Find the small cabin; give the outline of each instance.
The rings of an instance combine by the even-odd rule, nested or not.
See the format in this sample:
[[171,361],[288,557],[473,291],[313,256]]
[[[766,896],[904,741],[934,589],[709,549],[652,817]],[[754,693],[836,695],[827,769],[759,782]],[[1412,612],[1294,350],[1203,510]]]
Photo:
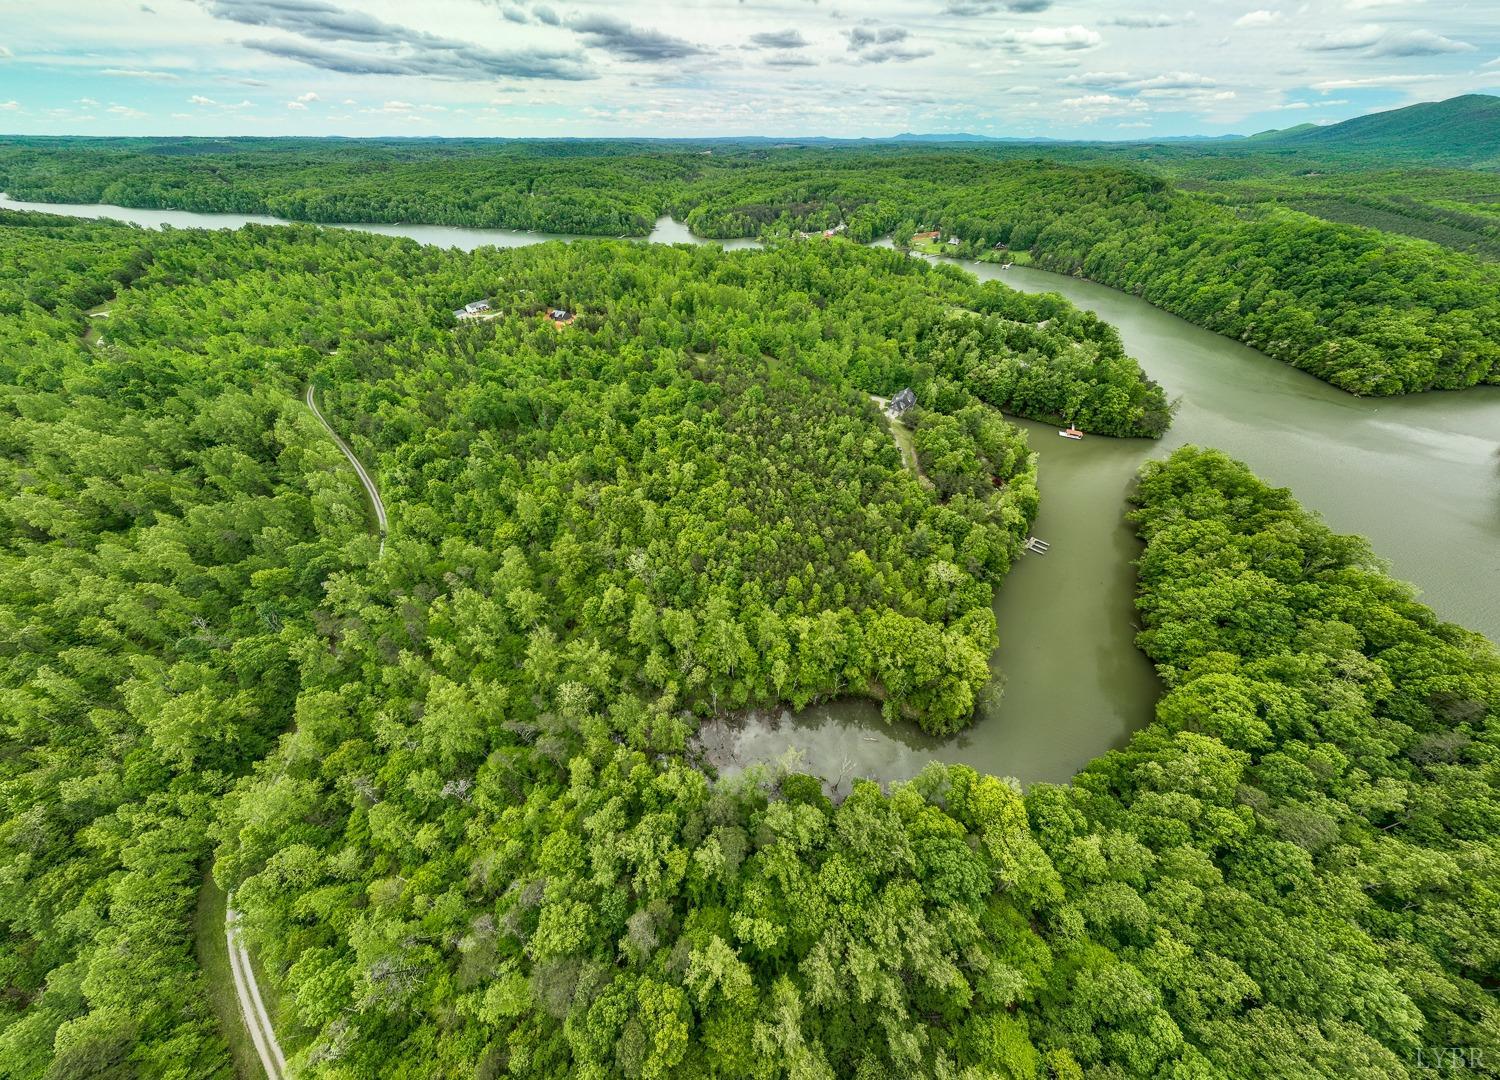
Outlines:
[[956,236],[952,236],[947,240],[948,245],[953,246],[958,246],[961,242],[960,238]]
[[916,399],[913,391],[909,388],[905,388],[892,398],[886,409],[886,415],[893,420],[898,419],[916,404]]
[[565,309],[555,308],[548,311],[548,317],[554,321],[560,323],[569,321],[573,318],[573,314]]

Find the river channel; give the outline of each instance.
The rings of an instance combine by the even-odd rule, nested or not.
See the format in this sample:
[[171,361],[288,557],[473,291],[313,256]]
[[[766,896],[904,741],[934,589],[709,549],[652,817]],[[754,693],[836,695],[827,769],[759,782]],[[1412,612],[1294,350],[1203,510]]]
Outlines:
[[[1365,534],[1398,577],[1417,583],[1421,598],[1442,616],[1500,640],[1500,386],[1388,399],[1357,399],[1255,351],[1106,286],[1025,267],[963,262],[965,270],[1027,292],[1055,291],[1117,327],[1127,351],[1182,405],[1164,440],[1060,439],[1054,427],[1020,420],[1040,454],[1041,511],[1033,532],[1052,545],[1047,555],[1024,555],[1002,586],[996,605],[1001,645],[992,659],[995,683],[972,728],[945,741],[926,736],[909,725],[886,726],[869,702],[846,701],[811,708],[798,715],[755,715],[704,732],[714,759],[729,772],[748,764],[797,756],[802,767],[846,788],[855,775],[895,781],[915,775],[929,759],[960,763],[1027,782],[1064,781],[1092,758],[1118,745],[1149,720],[1160,687],[1149,664],[1134,646],[1133,567],[1139,546],[1123,519],[1125,493],[1139,463],[1188,442],[1221,447],[1273,483],[1287,486],[1338,531]],[[232,228],[248,223],[285,224],[266,216],[20,202],[0,196],[0,207],[121,220],[147,226]],[[345,225],[466,250],[485,245],[512,247],[567,237],[521,231],[414,225]],[[665,217],[649,238],[655,242],[704,242]],[[755,241],[730,241],[725,246],[752,247]]]

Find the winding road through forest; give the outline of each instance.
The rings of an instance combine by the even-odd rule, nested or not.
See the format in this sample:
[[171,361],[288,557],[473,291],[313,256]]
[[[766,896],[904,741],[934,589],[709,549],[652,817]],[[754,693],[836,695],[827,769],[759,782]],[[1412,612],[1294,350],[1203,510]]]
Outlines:
[[383,555],[388,526],[386,511],[378,491],[370,475],[349,446],[330,424],[316,403],[314,387],[309,383],[303,399],[311,411],[353,467],[372,505],[380,541],[379,554]]
[[238,914],[233,907],[232,891],[227,898],[225,928],[230,964],[242,1017],[269,1080],[283,1080],[286,1074],[286,1066],[284,1054],[277,1039],[256,978],[249,954],[242,942],[238,930]]
[[[225,933],[236,994],[242,1018],[269,1080],[282,1080],[287,1074],[285,1057],[274,1031],[249,954],[241,939],[238,928],[238,913],[233,906],[232,891],[226,899]],[[376,528],[379,538],[379,554],[383,555],[388,523],[384,505],[373,479],[351,448],[333,428],[316,403],[314,387],[309,383],[304,394],[304,402],[353,467],[374,511]]]

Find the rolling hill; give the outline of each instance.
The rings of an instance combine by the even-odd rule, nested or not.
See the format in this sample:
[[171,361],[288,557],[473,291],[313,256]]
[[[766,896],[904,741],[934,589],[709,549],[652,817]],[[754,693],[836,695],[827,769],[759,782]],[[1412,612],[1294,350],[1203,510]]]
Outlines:
[[1472,94],[1358,117],[1336,124],[1309,128],[1305,125],[1279,132],[1266,132],[1253,139],[1260,147],[1336,151],[1371,152],[1403,157],[1420,157],[1432,164],[1500,169],[1500,97]]

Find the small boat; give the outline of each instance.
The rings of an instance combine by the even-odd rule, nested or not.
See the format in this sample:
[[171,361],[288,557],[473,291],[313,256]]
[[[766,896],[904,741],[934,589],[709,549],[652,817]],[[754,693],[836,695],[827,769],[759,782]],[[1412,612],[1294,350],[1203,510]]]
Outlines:
[[1058,434],[1065,438],[1075,440],[1081,440],[1084,436],[1084,432],[1078,429],[1074,426],[1070,425],[1067,429],[1058,431]]

